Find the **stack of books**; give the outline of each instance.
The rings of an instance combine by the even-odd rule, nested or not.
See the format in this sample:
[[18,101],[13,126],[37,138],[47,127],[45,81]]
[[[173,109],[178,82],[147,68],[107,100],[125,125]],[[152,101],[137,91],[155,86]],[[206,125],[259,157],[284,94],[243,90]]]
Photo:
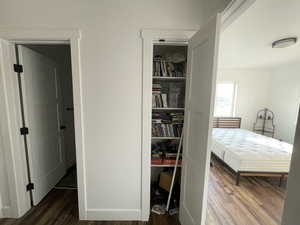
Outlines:
[[153,61],[153,76],[156,77],[184,77],[184,73],[181,71],[184,71],[184,65],[181,65],[186,63],[175,63],[165,60],[161,57],[155,57]]
[[[172,165],[176,163],[176,161],[177,153],[172,153],[169,152],[165,153],[163,160],[162,164],[163,163],[164,164],[168,164]],[[182,155],[180,152],[178,163],[181,164],[182,160]]]
[[152,123],[168,123],[179,124],[183,124],[184,120],[184,112],[156,112],[152,113]]
[[172,116],[171,118],[170,113],[160,112],[153,112],[152,115],[152,123],[171,123],[172,121]]
[[181,135],[182,129],[182,125],[180,124],[166,124],[162,123],[156,124],[158,123],[153,123],[152,126],[152,136],[155,137],[180,137]]
[[152,151],[151,158],[151,164],[155,165],[159,165],[163,163],[163,157],[161,152],[161,154],[159,153],[153,153]]
[[172,112],[174,113],[169,113],[171,118],[172,123],[183,123],[184,119],[184,113],[182,112]]
[[[176,162],[178,143],[179,142],[173,141],[163,141],[165,142],[161,142],[154,144],[152,144],[151,151],[151,161],[152,165],[174,165]],[[182,154],[180,154],[179,157],[179,164],[181,164]]]
[[155,108],[167,108],[168,106],[168,95],[166,93],[162,93],[163,91],[165,92],[169,91],[167,90],[162,88],[160,83],[156,84],[154,82],[152,90],[152,107]]
[[152,92],[154,94],[160,94],[161,93],[162,87],[160,83],[153,83]]
[[162,143],[155,143],[157,144],[152,144],[151,147],[151,163],[154,165],[158,165],[162,164],[163,160],[163,148],[166,146]]
[[152,136],[155,137],[180,137],[182,132],[183,126],[184,113],[182,112],[173,112],[169,113],[153,113],[152,116]]
[[168,108],[168,103],[167,98],[168,98],[167,94],[163,94],[165,93],[161,94],[153,94],[152,97],[152,107],[155,108]]

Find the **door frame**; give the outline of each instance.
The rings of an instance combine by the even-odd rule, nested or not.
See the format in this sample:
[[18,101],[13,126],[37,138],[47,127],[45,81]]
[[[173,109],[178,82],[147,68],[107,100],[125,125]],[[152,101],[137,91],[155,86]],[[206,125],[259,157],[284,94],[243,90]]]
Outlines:
[[[19,131],[21,124],[21,113],[18,95],[17,76],[13,69],[13,65],[16,61],[15,53],[11,53],[11,57],[4,55],[0,55],[0,78],[4,86],[0,91],[3,98],[0,98],[0,104],[3,111],[0,115],[0,120],[7,121],[5,125],[4,129],[0,130],[3,142],[4,150],[7,172],[9,179],[9,183],[11,206],[5,216],[14,218],[18,218],[24,215],[31,207],[30,202],[29,193],[25,191],[28,182],[28,178],[24,172],[26,169],[26,162],[24,144]],[[81,64],[80,47],[81,31],[76,29],[20,29],[0,28],[0,39],[7,41],[12,44],[32,44],[49,44],[69,43],[71,51],[72,73],[73,92],[75,137],[76,149],[77,177],[78,181],[78,197],[79,219],[86,220],[86,184],[85,161],[85,153],[82,104],[82,79]],[[1,132],[5,130],[9,132]]]
[[198,31],[196,30],[148,30],[146,29],[141,32],[141,34],[143,41],[143,68],[142,91],[142,142],[141,140],[142,146],[142,167],[141,180],[142,184],[141,189],[141,221],[148,221],[150,213],[150,194],[151,172],[151,123],[152,101],[152,73],[153,45],[158,43],[171,44],[181,44],[187,45],[188,40]]
[[[148,221],[150,213],[150,201],[151,167],[151,123],[152,101],[152,71],[153,45],[158,43],[173,44],[187,44],[189,40],[199,29],[166,30],[148,29],[142,29],[141,36],[143,48],[142,71],[142,107],[141,116],[142,120],[141,135],[141,170],[142,168],[141,177],[141,221]],[[221,17],[221,31],[223,31],[243,14],[256,0],[233,0],[223,11]]]

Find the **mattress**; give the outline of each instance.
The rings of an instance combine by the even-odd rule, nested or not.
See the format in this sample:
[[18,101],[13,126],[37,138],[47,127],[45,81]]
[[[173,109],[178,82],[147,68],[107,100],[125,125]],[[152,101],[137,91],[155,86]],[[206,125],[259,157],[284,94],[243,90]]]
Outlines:
[[290,167],[291,156],[293,148],[291,144],[286,143],[273,138],[268,137],[243,129],[237,129],[213,128],[212,152],[216,155],[235,171],[264,172],[288,172]]

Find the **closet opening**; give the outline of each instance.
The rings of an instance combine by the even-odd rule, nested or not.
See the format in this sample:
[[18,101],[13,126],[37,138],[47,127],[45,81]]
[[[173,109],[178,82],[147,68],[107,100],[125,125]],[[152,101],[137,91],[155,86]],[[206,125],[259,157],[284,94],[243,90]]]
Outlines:
[[151,213],[150,220],[168,214],[167,218],[174,223],[179,223],[178,219],[180,196],[182,149],[185,106],[187,66],[187,54],[188,48],[186,44],[178,43],[157,43],[153,45],[152,96],[152,125],[151,148]]
[[17,61],[15,68],[19,67],[18,75],[19,95],[22,120],[22,125],[21,132],[24,138],[24,143],[26,155],[27,171],[28,182],[27,189],[30,195],[31,206],[37,206],[48,204],[50,199],[53,204],[58,204],[59,199],[68,196],[68,202],[72,207],[79,208],[76,204],[77,200],[77,179],[74,116],[72,74],[71,61],[71,53],[69,44],[18,44],[15,46]]

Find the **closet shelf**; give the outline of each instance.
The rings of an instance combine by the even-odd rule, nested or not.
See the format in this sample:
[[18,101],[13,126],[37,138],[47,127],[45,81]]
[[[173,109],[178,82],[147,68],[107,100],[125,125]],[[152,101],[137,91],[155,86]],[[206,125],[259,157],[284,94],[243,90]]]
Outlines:
[[153,76],[153,79],[162,80],[184,80],[187,78],[185,77],[165,77]]
[[179,137],[152,137],[153,140],[170,140],[168,139],[173,140],[178,140],[181,138]]
[[166,111],[184,111],[184,108],[151,108],[154,110],[161,111],[165,110]]
[[[151,167],[175,167],[175,164],[152,164]],[[180,167],[181,167],[181,163],[180,165],[177,166]]]

